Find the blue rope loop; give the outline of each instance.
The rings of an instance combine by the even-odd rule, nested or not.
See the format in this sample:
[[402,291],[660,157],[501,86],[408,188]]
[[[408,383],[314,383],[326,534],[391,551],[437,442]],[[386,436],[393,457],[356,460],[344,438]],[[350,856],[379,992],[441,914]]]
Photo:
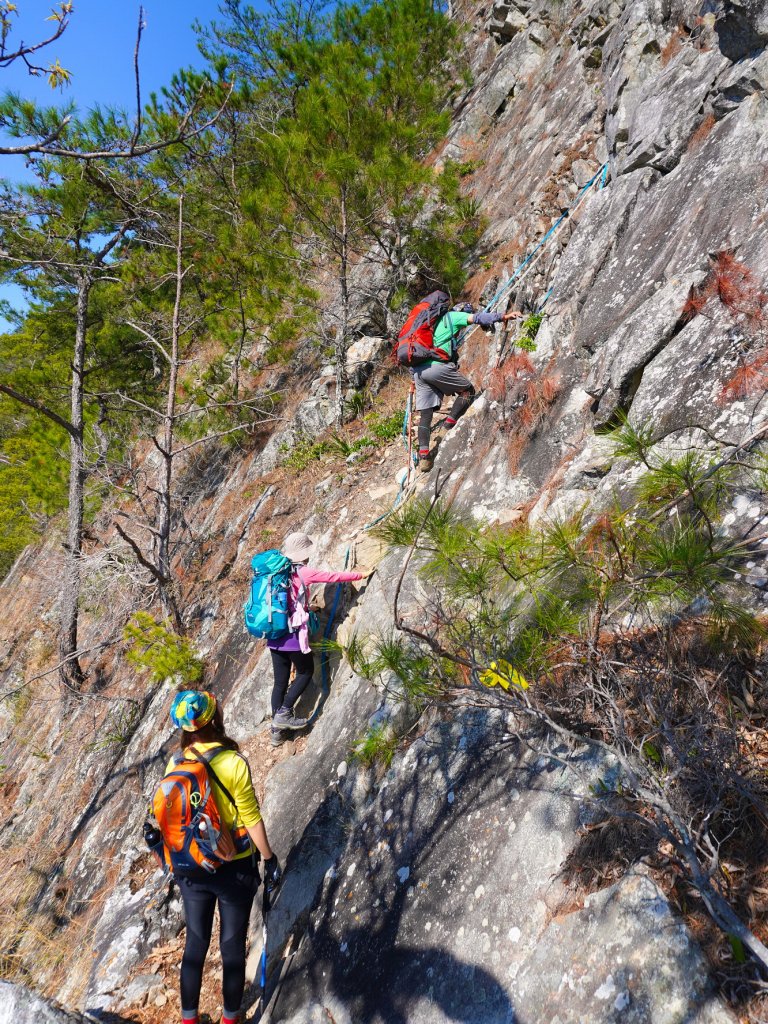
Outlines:
[[[403,445],[407,452],[409,446],[408,436],[410,424],[413,416],[413,408],[412,394],[410,391],[406,401],[406,405],[403,422],[402,435]],[[414,467],[418,462],[418,456],[417,452],[413,452],[411,457]],[[362,528],[369,529],[374,523]]]

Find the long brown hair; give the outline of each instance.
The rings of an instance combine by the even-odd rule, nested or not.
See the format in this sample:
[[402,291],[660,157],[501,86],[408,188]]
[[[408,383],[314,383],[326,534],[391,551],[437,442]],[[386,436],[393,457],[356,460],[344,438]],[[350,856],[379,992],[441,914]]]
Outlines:
[[208,743],[215,742],[228,749],[239,751],[239,744],[233,739],[227,735],[225,731],[221,706],[217,700],[215,711],[212,720],[194,732],[183,731],[181,738],[181,747],[183,751],[195,743]]

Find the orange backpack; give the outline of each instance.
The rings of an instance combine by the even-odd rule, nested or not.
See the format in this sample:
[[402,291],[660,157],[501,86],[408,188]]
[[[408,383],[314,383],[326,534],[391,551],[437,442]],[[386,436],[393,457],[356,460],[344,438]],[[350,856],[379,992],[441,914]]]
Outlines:
[[205,752],[196,751],[192,747],[173,757],[173,764],[162,780],[153,797],[152,810],[162,836],[164,866],[175,874],[182,875],[202,869],[210,873],[215,872],[222,863],[229,861],[240,851],[232,833],[223,822],[211,785],[212,778],[226,798],[236,807],[234,799],[215,774],[209,763],[211,759],[226,748],[219,746]]

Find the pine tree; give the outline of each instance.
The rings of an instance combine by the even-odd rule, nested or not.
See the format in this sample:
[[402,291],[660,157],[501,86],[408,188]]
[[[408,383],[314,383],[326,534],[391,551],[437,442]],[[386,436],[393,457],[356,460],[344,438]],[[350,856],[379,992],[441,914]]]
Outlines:
[[[4,356],[10,361],[7,383],[0,384],[0,393],[47,418],[68,434],[69,454],[68,517],[59,640],[62,683],[77,690],[84,680],[78,657],[78,605],[81,583],[81,566],[87,469],[86,450],[86,390],[91,358],[89,339],[91,295],[101,282],[113,279],[116,253],[135,220],[134,212],[106,198],[84,167],[69,160],[38,165],[34,183],[2,187],[0,229],[5,272],[43,304],[66,310],[71,325],[67,337],[67,370],[59,376],[50,366],[46,382],[39,373],[35,381],[25,372],[29,360],[16,337]],[[52,354],[58,361],[59,373],[63,354],[59,343]],[[68,387],[69,399],[65,410],[61,387]],[[36,386],[42,385],[42,395],[35,394]]]
[[374,273],[384,265],[386,307],[407,275],[408,264],[419,261],[417,220],[424,217],[425,200],[440,178],[423,160],[450,123],[446,102],[453,81],[450,57],[455,30],[452,24],[426,0],[389,0],[362,8],[346,5],[315,21],[303,37],[297,30],[303,23],[302,9],[288,4],[267,17],[229,3],[230,23],[216,26],[208,39],[212,51],[226,53],[249,79],[255,92],[254,119],[266,110],[272,119],[268,132],[254,127],[261,164],[269,171],[277,206],[290,208],[294,215],[292,230],[305,275],[321,286],[331,267],[338,287],[338,306],[324,317],[333,342],[336,371],[336,423],[343,421],[346,353],[354,332],[353,311],[352,282],[355,270],[365,262]]

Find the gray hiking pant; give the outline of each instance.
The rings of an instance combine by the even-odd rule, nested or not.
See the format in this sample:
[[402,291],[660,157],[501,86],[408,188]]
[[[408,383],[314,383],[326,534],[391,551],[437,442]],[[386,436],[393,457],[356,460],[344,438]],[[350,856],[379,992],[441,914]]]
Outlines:
[[411,369],[416,388],[416,398],[415,407],[416,411],[420,411],[439,408],[445,395],[454,395],[464,392],[474,393],[474,388],[470,381],[459,372],[455,363],[433,363]]
[[429,449],[432,417],[435,410],[440,407],[444,395],[457,395],[446,422],[450,426],[466,411],[475,395],[473,386],[469,380],[459,373],[455,363],[433,363],[421,368],[412,368],[416,389],[415,410],[420,413],[418,429],[419,457],[426,454]]

